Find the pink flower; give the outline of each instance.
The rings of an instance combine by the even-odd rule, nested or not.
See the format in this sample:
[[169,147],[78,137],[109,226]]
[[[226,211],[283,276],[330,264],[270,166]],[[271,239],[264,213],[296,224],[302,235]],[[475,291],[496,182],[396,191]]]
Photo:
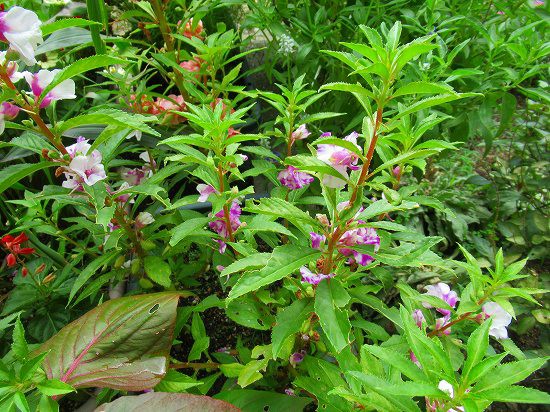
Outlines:
[[[375,229],[371,228],[360,227],[346,231],[339,240],[337,245],[339,252],[345,256],[349,256],[353,255],[353,260],[359,265],[365,266],[371,263],[374,259],[373,257],[367,254],[361,253],[354,250],[351,247],[358,245],[374,245],[374,252],[378,250],[380,243],[380,239]],[[357,223],[361,224],[365,224],[365,221],[358,220]]]
[[544,6],[545,2],[542,0],[535,0],[533,4],[534,7],[537,7]]
[[421,368],[421,365],[418,359],[414,353],[413,351],[409,351],[409,355],[411,360],[414,364],[420,368]]
[[219,193],[213,186],[204,184],[198,184],[197,187],[197,191],[198,191],[200,195],[198,199],[198,202],[206,202],[211,194],[217,194]]
[[482,306],[482,310],[486,318],[492,318],[492,323],[490,327],[489,334],[497,339],[508,339],[507,327],[511,322],[512,316],[501,307],[498,303],[494,302],[487,302]]
[[[429,285],[424,288],[428,291],[425,294],[425,295],[438,297],[447,303],[451,308],[455,308],[456,304],[459,300],[458,296],[456,292],[452,291],[448,285],[444,283],[439,283],[435,285]],[[437,308],[437,311],[446,316],[450,315],[451,311],[447,309]],[[426,308],[431,308],[433,307],[429,304],[424,301],[423,306]]]
[[106,179],[106,174],[104,170],[104,167],[101,163],[102,157],[99,151],[95,150],[90,156],[75,156],[72,160],[69,165],[70,170],[75,174],[87,185],[91,186],[101,180]]
[[[228,239],[229,237],[223,209],[214,215],[217,219],[209,223],[210,229],[214,231],[223,238]],[[238,230],[242,223],[240,221],[241,209],[237,201],[233,201],[229,211],[229,221],[231,229],[233,233]],[[219,244],[219,249],[220,253],[224,253],[226,249],[226,245],[224,241],[220,239],[216,240]]]
[[196,56],[191,60],[189,60],[181,62],[180,65],[183,69],[191,73],[197,73],[195,76],[196,78],[200,78],[199,72],[204,62],[205,61],[197,56]]
[[8,102],[3,102],[0,106],[0,134],[4,132],[5,127],[5,123],[4,119],[6,119],[10,120],[16,118],[20,110],[20,108],[19,107]]
[[287,169],[282,170],[278,175],[278,179],[282,185],[287,187],[292,190],[300,189],[312,183],[314,178],[306,173],[298,171],[294,166],[288,166]]
[[296,365],[302,362],[306,354],[306,353],[303,349],[302,351],[293,353],[290,357],[289,360],[290,364],[294,367],[296,367]]
[[[57,73],[61,71],[59,68],[51,71],[47,70],[41,70],[35,74],[28,72],[24,72],[23,75],[30,86],[32,90],[33,95],[37,98],[41,95],[43,91],[53,80]],[[53,101],[68,99],[76,99],[75,90],[75,82],[71,79],[66,79],[49,91],[40,104],[40,108],[47,107]]]
[[66,173],[65,171],[66,180],[62,184],[63,187],[78,190],[82,190],[82,183],[91,186],[98,182],[106,178],[104,167],[101,163],[102,159],[101,153],[96,149],[89,155],[90,146],[87,140],[82,137],[77,137],[77,143],[66,148],[72,160],[69,165]]
[[423,322],[425,322],[425,318],[422,311],[419,309],[417,309],[413,311],[412,316],[416,324],[419,328],[423,328],[422,327]]
[[161,98],[157,98],[155,104],[157,109],[159,113],[164,113],[164,117],[163,122],[175,125],[182,122],[186,120],[185,117],[173,112],[176,111],[186,111],[187,107],[184,100],[183,96],[180,95],[170,94],[167,99]]
[[400,166],[396,166],[392,171],[393,175],[397,178],[400,174],[401,170]]
[[310,271],[305,265],[300,268],[300,272],[302,276],[302,282],[308,283],[315,286],[319,284],[322,280],[327,279],[328,279],[335,276],[334,274],[317,274]]
[[307,129],[305,124],[301,124],[291,135],[292,140],[301,140],[305,139],[311,134]]
[[202,20],[199,20],[194,29],[193,28],[193,18],[190,18],[188,22],[186,22],[183,35],[188,38],[191,39],[192,37],[196,37],[202,40],[203,37],[201,35],[204,29]]
[[13,6],[6,12],[0,12],[0,41],[9,43],[10,47],[18,52],[22,60],[28,65],[32,65],[36,63],[35,52],[38,45],[43,42],[41,28],[41,22],[35,12],[16,6]]
[[326,238],[325,236],[314,232],[310,232],[310,237],[312,245],[312,248],[316,249],[320,249],[321,248],[321,244],[325,242]]
[[[360,169],[357,165],[358,161],[358,155],[340,146],[329,144],[319,144],[317,148],[317,158],[330,165],[344,177],[348,178],[347,169],[356,170]],[[323,182],[326,186],[334,188],[342,187],[346,184],[346,180],[330,175],[325,175],[323,178]],[[351,142],[357,146],[357,141],[358,133],[354,132],[344,138],[344,140]],[[322,136],[330,136],[330,133],[323,133]]]
[[446,335],[449,335],[451,332],[451,327],[446,327],[448,328],[442,329],[445,327],[449,324],[450,318],[449,316],[443,316],[445,317],[436,319],[435,330],[438,330],[443,329],[441,332]]

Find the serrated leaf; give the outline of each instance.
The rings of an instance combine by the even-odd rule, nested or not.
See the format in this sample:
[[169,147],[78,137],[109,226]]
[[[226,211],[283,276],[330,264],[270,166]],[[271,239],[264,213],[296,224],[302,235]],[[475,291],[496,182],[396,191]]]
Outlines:
[[37,385],[38,390],[45,395],[50,396],[61,395],[76,391],[71,385],[70,385],[57,379],[49,379],[41,382]]
[[33,163],[29,164],[25,163],[11,165],[3,169],[0,175],[0,194],[6,190],[11,187],[22,179],[32,174],[37,171],[51,167],[59,166],[59,163],[49,162],[40,162],[38,163]]
[[97,387],[106,387],[119,390],[138,391],[149,389],[158,384],[166,372],[166,364],[172,342],[179,294],[171,292],[127,297],[110,300],[95,308],[67,326],[37,349],[35,353],[48,352],[43,365],[48,379],[58,379],[76,388]]
[[321,252],[317,250],[290,244],[286,244],[275,248],[265,267],[257,271],[245,273],[239,280],[231,290],[227,299],[228,304],[232,300],[249,292],[257,290],[262,287],[277,281],[297,271],[300,267],[309,263],[317,259]]
[[290,306],[285,308],[276,315],[276,323],[272,330],[272,349],[273,359],[276,359],[286,339],[293,334],[298,332],[303,323],[311,313],[313,310],[312,302],[308,299],[302,299],[294,301]]
[[[187,237],[196,234],[196,231],[204,227],[207,223],[211,221],[211,218],[205,217],[199,217],[195,218],[189,219],[182,223],[177,226],[171,230],[172,235],[169,242],[170,246],[174,246]],[[211,234],[214,235],[214,233]]]
[[172,272],[169,264],[162,259],[158,256],[151,255],[144,258],[144,268],[145,272],[150,279],[154,282],[166,288],[170,287],[171,283],[170,276]]
[[54,32],[59,30],[64,29],[71,27],[85,27],[95,25],[101,25],[101,23],[81,18],[66,18],[64,19],[60,19],[54,22],[47,24],[43,24],[41,27],[42,35],[46,36]]
[[315,298],[315,312],[319,318],[319,322],[325,333],[337,352],[341,352],[346,347],[350,344],[349,337],[351,330],[351,326],[346,309],[337,308],[336,299],[332,283],[327,280],[322,280],[317,287]]

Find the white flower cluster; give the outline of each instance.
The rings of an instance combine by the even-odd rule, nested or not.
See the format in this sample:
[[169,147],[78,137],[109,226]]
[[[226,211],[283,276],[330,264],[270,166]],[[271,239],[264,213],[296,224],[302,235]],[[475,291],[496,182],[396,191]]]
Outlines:
[[283,35],[277,36],[277,40],[279,44],[279,46],[278,53],[279,53],[286,56],[291,54],[295,52],[297,50],[298,46],[298,45],[294,39],[290,36],[286,34],[281,34]]

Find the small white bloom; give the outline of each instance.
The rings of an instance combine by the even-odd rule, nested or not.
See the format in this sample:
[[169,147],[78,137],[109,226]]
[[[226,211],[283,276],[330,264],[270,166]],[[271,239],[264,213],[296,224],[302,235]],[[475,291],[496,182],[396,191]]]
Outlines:
[[77,176],[81,178],[84,183],[90,186],[94,185],[97,182],[106,178],[104,167],[101,163],[102,158],[99,151],[95,150],[91,155],[87,156],[79,155],[74,157],[68,166]]
[[512,316],[501,307],[498,303],[494,302],[487,302],[481,307],[486,316],[492,319],[492,323],[488,334],[498,339],[508,339],[507,327],[511,322]]
[[153,216],[148,212],[140,212],[137,217],[136,220],[136,224],[142,227],[146,226],[154,222],[155,220]]
[[289,55],[293,53],[297,50],[298,45],[294,39],[290,36],[286,34],[283,34],[279,36],[278,35],[277,39],[279,46],[278,52],[283,55]]
[[36,63],[35,52],[38,45],[43,42],[41,29],[40,28],[41,22],[36,14],[32,11],[16,6],[5,12],[0,13],[0,41],[8,42],[11,48],[17,51],[24,62],[28,65],[32,65]]

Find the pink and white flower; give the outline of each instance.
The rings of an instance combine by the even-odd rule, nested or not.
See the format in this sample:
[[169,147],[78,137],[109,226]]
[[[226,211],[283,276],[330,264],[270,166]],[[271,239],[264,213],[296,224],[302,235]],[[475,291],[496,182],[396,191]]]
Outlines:
[[425,321],[425,317],[423,313],[420,309],[417,309],[413,311],[412,316],[416,324],[419,328],[422,328],[422,326]]
[[305,124],[301,124],[291,135],[291,139],[295,141],[296,140],[301,140],[306,139],[312,133],[308,131]]
[[7,42],[11,48],[18,52],[22,60],[28,65],[32,65],[36,63],[35,53],[38,45],[43,42],[41,27],[41,22],[36,14],[32,11],[16,6],[14,6],[6,12],[0,12],[0,41]]
[[[43,91],[53,80],[57,73],[61,71],[60,69],[55,69],[53,70],[41,70],[37,73],[33,74],[29,72],[24,72],[23,74],[28,84],[30,85],[33,95],[37,98],[41,95]],[[75,83],[71,78],[63,81],[48,92],[40,104],[40,108],[47,107],[53,101],[68,99],[76,99],[75,88]]]
[[0,106],[0,134],[4,133],[5,127],[5,119],[6,119],[10,120],[16,118],[20,110],[20,108],[19,107],[8,102],[3,102]]
[[[343,176],[343,178],[327,175],[323,176],[323,183],[329,187],[336,188],[344,186],[348,177],[348,168],[351,170],[357,170],[361,167],[356,166],[359,159],[357,154],[343,147],[332,144],[319,144],[317,148],[317,158],[330,165]],[[358,132],[354,132],[343,139],[354,144],[360,149],[357,143]],[[323,133],[323,136],[330,136],[330,133]]]
[[[378,251],[380,244],[380,239],[375,229],[371,228],[360,227],[346,231],[339,240],[337,246],[339,252],[345,256],[353,256],[353,260],[359,265],[366,266],[371,263],[374,259],[371,255],[359,252],[352,249],[353,246],[360,245],[374,245],[374,252]],[[364,221],[358,220],[357,223],[364,224]]]
[[85,184],[91,186],[101,180],[106,179],[106,174],[102,162],[102,156],[98,149],[89,154],[91,146],[86,138],[78,137],[76,143],[66,148],[71,160],[65,173],[66,179],[61,186],[72,189],[82,190],[82,185]]
[[319,284],[322,280],[331,278],[335,276],[334,274],[320,274],[314,273],[305,266],[300,267],[300,273],[302,276],[302,282],[307,283],[308,283],[315,286]]
[[325,242],[326,238],[325,236],[314,232],[310,232],[310,236],[312,247],[312,248],[316,249],[320,249],[322,244]]
[[[441,282],[435,285],[429,285],[424,288],[428,291],[425,294],[425,295],[437,297],[446,302],[451,308],[455,308],[456,305],[459,299],[457,293],[451,290],[447,284]],[[449,316],[451,312],[450,310],[442,308],[436,308],[436,310],[445,316]],[[434,308],[428,303],[423,301],[423,306],[426,308]]]
[[314,181],[313,177],[306,173],[298,171],[299,170],[292,166],[288,166],[288,167],[280,172],[277,177],[280,183],[285,186],[291,190],[295,190],[300,189],[310,184]]
[[498,303],[494,302],[487,302],[482,306],[482,310],[486,318],[492,318],[492,323],[490,327],[489,334],[497,339],[507,339],[508,337],[507,326],[511,323],[512,317],[509,313],[504,310]]
[[[229,234],[224,215],[224,210],[222,209],[214,215],[217,219],[209,223],[210,229],[214,231],[219,235],[225,239],[229,239]],[[242,223],[239,218],[241,214],[241,209],[237,201],[233,201],[229,211],[229,222],[231,229],[232,233],[238,230]],[[220,253],[224,253],[226,249],[226,244],[224,240],[216,239],[219,245],[219,249]]]
[[138,229],[146,226],[153,223],[155,220],[151,213],[147,212],[140,212],[137,217],[136,220],[136,226]]
[[198,184],[197,186],[197,190],[199,194],[198,202],[206,202],[211,194],[217,194],[219,193],[213,186],[204,184]]

